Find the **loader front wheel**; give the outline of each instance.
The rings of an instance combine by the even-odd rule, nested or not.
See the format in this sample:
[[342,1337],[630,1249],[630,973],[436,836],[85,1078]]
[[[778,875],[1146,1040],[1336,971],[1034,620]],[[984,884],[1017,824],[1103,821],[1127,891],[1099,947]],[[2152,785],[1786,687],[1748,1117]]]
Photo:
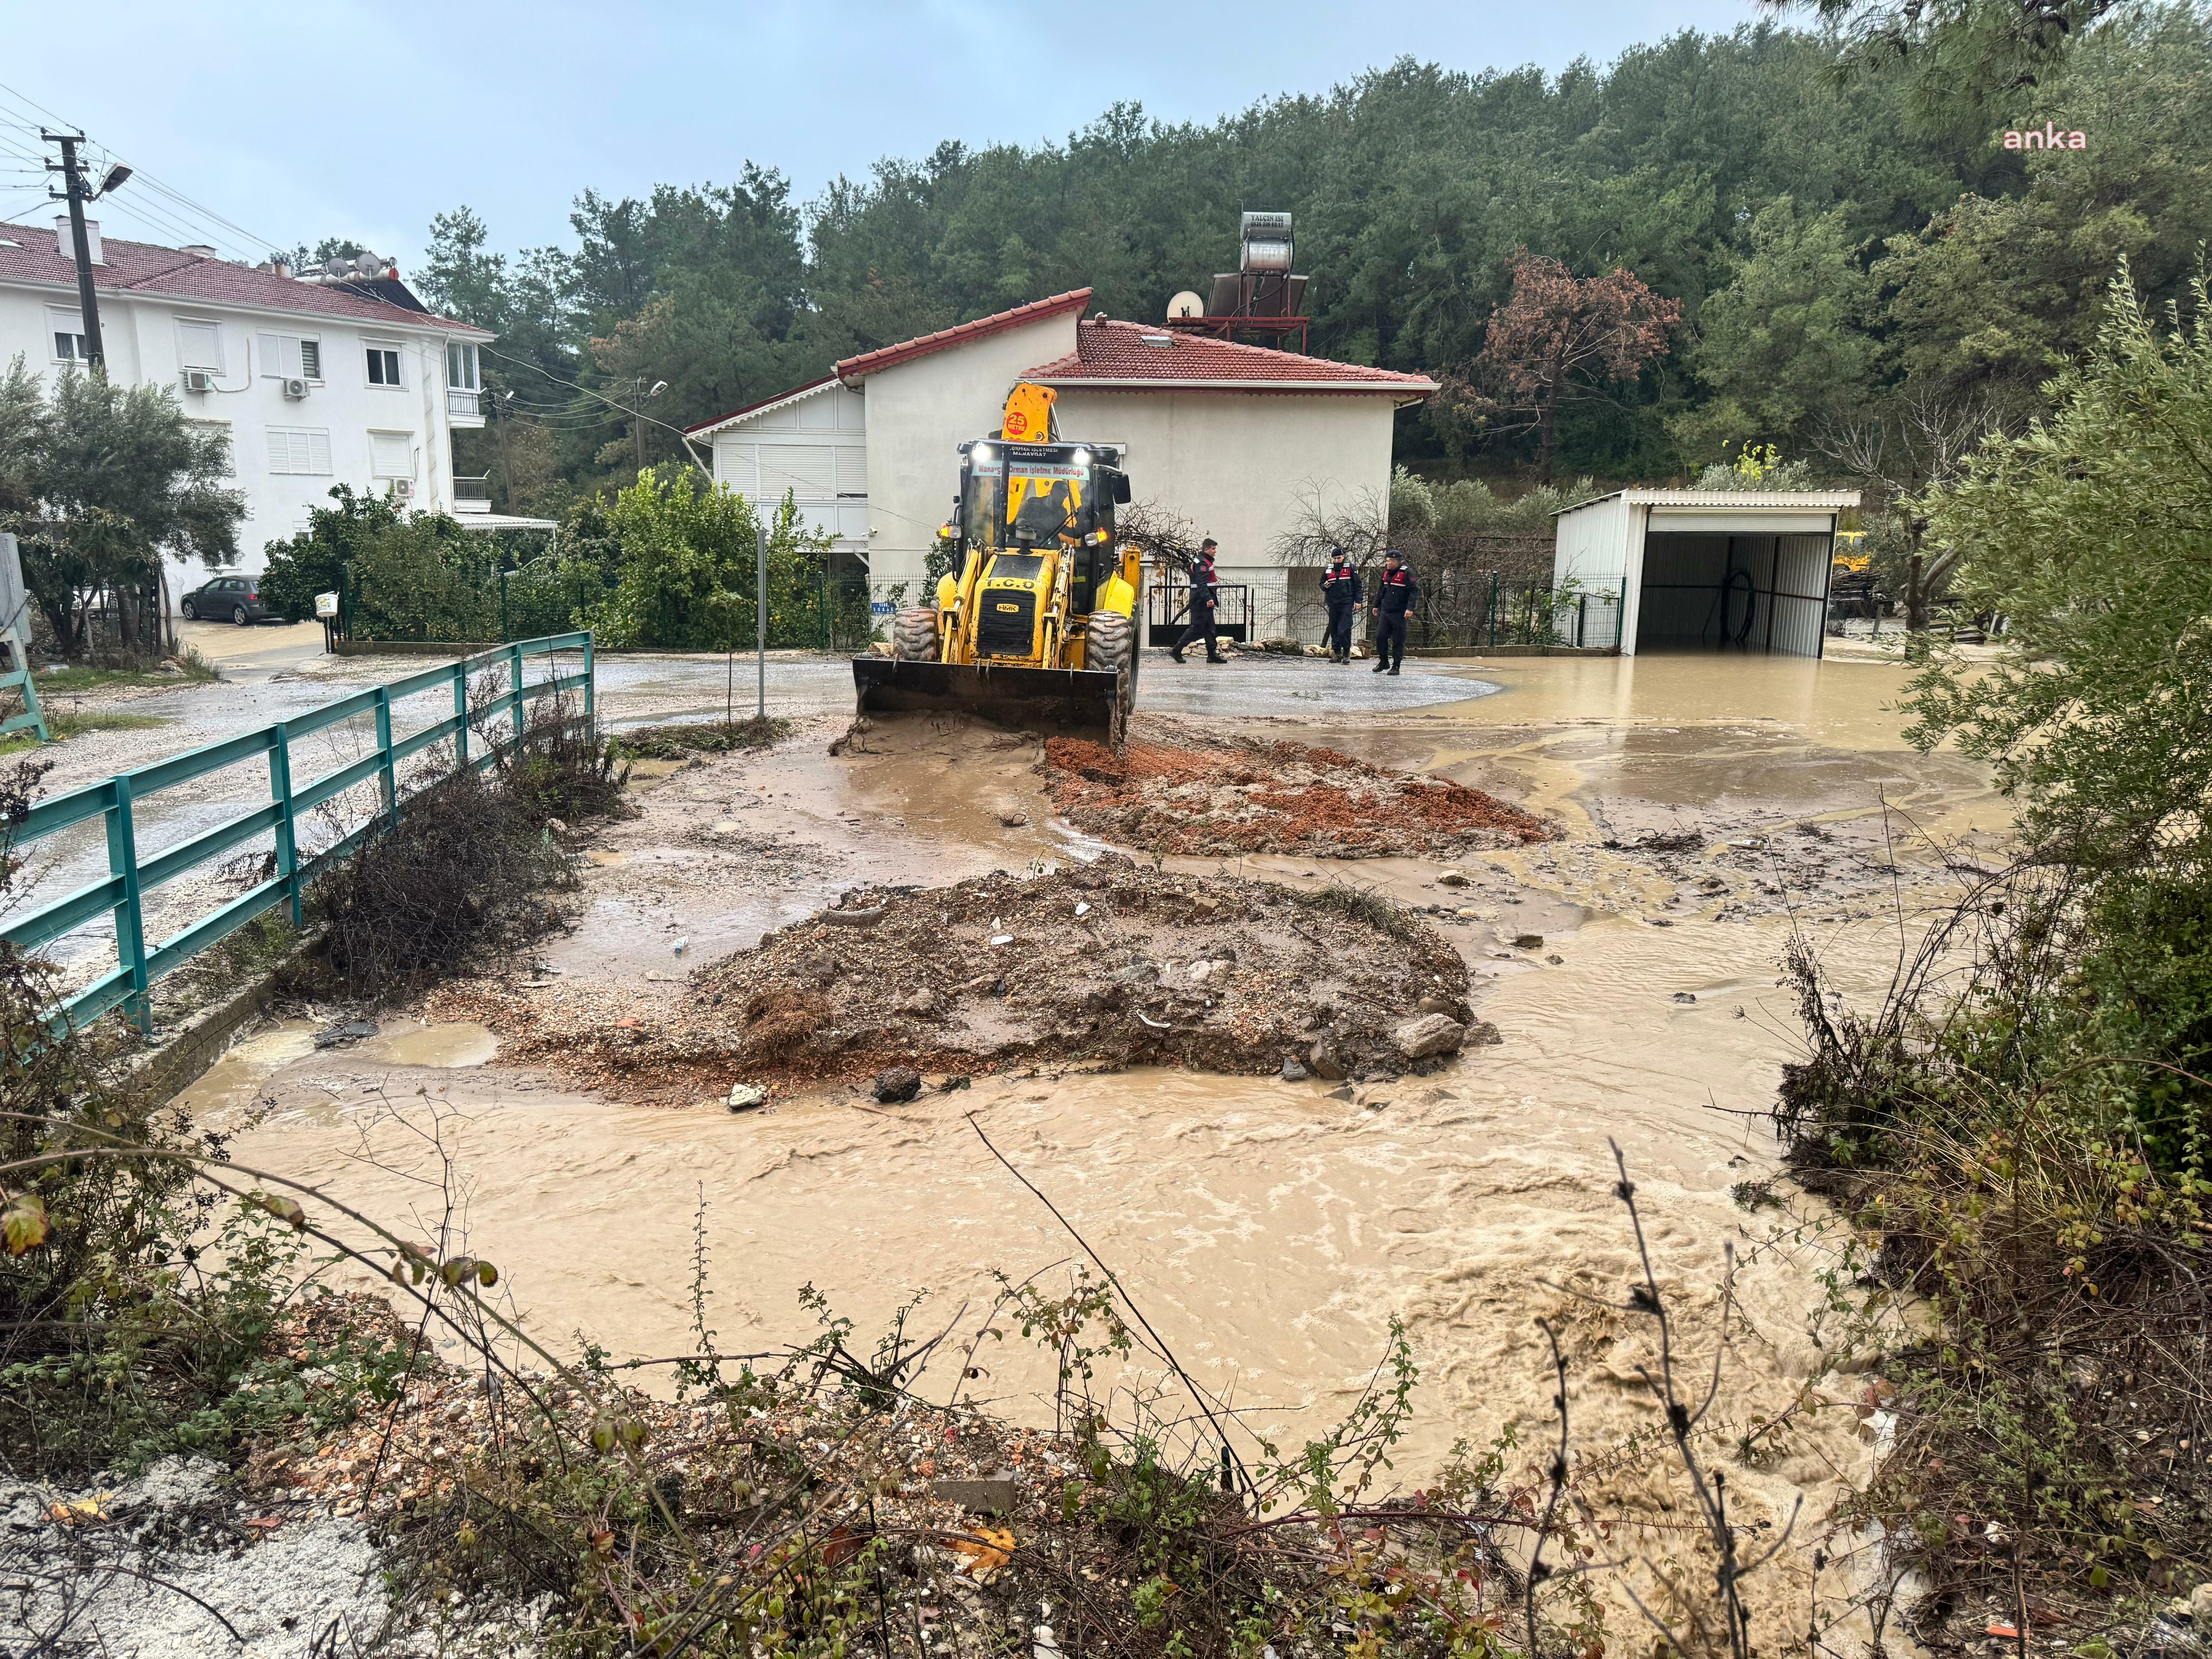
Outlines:
[[1135,685],[1134,625],[1131,618],[1115,611],[1094,611],[1088,621],[1085,660],[1087,670],[1118,672],[1120,678],[1118,695],[1120,721],[1126,721],[1133,702]]
[[893,655],[896,660],[910,662],[933,662],[939,659],[938,613],[930,608],[911,608],[898,612],[891,627]]

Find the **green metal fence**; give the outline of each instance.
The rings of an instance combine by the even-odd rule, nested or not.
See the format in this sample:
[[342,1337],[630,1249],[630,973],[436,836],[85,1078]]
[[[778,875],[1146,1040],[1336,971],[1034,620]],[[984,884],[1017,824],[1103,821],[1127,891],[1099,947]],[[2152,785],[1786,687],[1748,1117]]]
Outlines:
[[[55,1018],[83,1024],[119,1003],[141,1027],[150,1025],[149,985],[247,922],[280,904],[289,904],[296,926],[303,887],[317,872],[395,819],[403,804],[397,767],[410,757],[450,739],[456,766],[486,767],[523,732],[527,704],[544,696],[580,690],[584,720],[596,715],[592,636],[582,631],[521,641],[356,694],[294,718],[40,802],[9,830],[15,848],[95,818],[105,818],[108,877],[13,921],[0,936],[18,949],[33,951],[106,912],[113,913],[118,966],[64,1002]],[[133,805],[157,793],[257,757],[267,759],[270,803],[152,857],[142,858],[135,842]],[[274,834],[275,873],[164,941],[149,948],[144,937],[143,895],[240,843],[270,831]],[[374,717],[374,750],[307,784],[292,776],[295,740],[368,714]],[[301,856],[296,823],[302,814],[372,779],[379,782],[380,805],[374,816],[306,859]],[[402,738],[393,735],[393,703],[450,684],[453,713]],[[581,653],[580,672],[550,674],[532,684],[524,683],[526,659],[571,650]],[[504,668],[506,690],[471,708],[472,679]],[[470,755],[471,723],[491,728],[505,720],[507,736],[489,735],[489,752]]]

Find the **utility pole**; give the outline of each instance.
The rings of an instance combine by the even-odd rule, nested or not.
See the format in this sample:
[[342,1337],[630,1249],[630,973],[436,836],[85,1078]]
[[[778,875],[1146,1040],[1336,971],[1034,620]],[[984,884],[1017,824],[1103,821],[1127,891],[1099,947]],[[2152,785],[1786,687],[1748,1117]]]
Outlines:
[[87,366],[104,368],[104,354],[83,204],[91,196],[79,164],[76,147],[85,140],[82,132],[70,136],[41,130],[41,142],[60,145],[62,161],[46,163],[47,169],[63,173],[65,190],[54,199],[67,199],[79,292]]

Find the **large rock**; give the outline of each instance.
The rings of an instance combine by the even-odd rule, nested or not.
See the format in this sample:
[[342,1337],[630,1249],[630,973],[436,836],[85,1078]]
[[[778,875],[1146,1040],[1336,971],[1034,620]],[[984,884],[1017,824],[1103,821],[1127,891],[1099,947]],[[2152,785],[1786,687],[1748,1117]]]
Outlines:
[[920,1092],[922,1081],[921,1074],[912,1068],[894,1066],[880,1072],[872,1081],[870,1090],[875,1099],[883,1103],[902,1103],[914,1100]]
[[1348,1076],[1350,1068],[1330,1040],[1324,1036],[1314,1043],[1309,1051],[1306,1064],[1315,1075],[1327,1081],[1341,1081]]
[[1438,1054],[1456,1052],[1461,1048],[1466,1034],[1466,1027],[1442,1013],[1423,1014],[1396,1027],[1393,1038],[1401,1053],[1411,1061]]

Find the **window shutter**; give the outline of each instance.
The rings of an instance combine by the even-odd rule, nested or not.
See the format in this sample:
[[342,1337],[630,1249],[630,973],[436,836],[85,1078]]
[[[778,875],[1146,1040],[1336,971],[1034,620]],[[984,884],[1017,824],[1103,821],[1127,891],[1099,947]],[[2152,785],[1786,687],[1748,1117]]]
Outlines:
[[219,330],[214,323],[183,321],[179,324],[180,362],[182,367],[221,371],[222,367]]
[[763,493],[770,503],[779,502],[787,491],[799,501],[832,500],[836,493],[836,456],[835,448],[828,445],[763,445],[761,453]]
[[318,380],[322,378],[319,359],[319,345],[318,341],[301,339],[296,343],[300,365],[300,373],[307,379]]
[[841,496],[865,496],[867,491],[866,451],[861,446],[841,445],[836,447],[836,492]]
[[281,337],[273,332],[262,332],[256,335],[256,345],[260,362],[259,374],[263,377],[280,377],[284,374]]
[[303,470],[317,475],[327,475],[332,471],[331,458],[329,434],[326,429],[307,431],[308,465]]
[[401,433],[372,432],[370,435],[374,472],[376,477],[392,478],[412,478],[414,471],[411,434]]

